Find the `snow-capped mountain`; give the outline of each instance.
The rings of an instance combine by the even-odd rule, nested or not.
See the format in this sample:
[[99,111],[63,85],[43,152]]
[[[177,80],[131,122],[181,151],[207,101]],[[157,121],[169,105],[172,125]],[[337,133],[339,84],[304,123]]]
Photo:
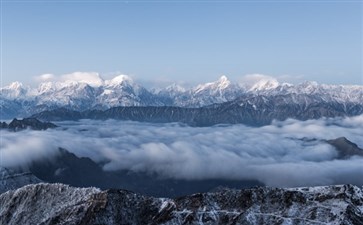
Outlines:
[[[73,110],[81,111],[97,109],[105,110],[112,107],[123,106],[170,106],[194,108],[233,101],[241,98],[246,99],[251,97],[264,96],[268,97],[275,96],[301,96],[303,95],[309,98],[319,98],[322,102],[348,104],[362,104],[363,100],[363,86],[353,85],[329,85],[319,84],[315,82],[306,82],[296,85],[285,83],[280,83],[274,79],[261,79],[257,80],[252,83],[232,83],[226,76],[222,76],[216,81],[198,85],[194,87],[187,89],[175,84],[169,86],[161,89],[148,89],[138,84],[129,77],[125,75],[121,75],[109,80],[105,80],[94,74],[91,78],[87,79],[66,80],[51,82],[43,82],[36,88],[30,88],[18,82],[13,83],[0,89],[0,99],[2,114],[2,118],[21,117],[28,116],[46,110],[50,110],[62,107]],[[290,101],[301,101],[301,99],[289,97]]]
[[47,121],[77,120],[82,119],[98,119],[102,120],[107,119],[127,120],[156,123],[166,123],[175,122],[187,124],[191,126],[211,126],[219,124],[243,124],[251,126],[262,126],[270,124],[274,121],[283,121],[287,119],[307,120],[312,119],[357,116],[363,114],[363,103],[342,102],[327,102],[315,95],[312,96],[304,94],[290,94],[286,95],[265,96],[261,95],[255,96],[244,96],[228,102],[196,108],[192,108],[169,106],[126,107],[115,107],[105,110],[91,110],[83,112],[70,110],[63,108],[45,111],[32,115],[32,117]]
[[24,86],[22,83],[18,82],[14,82],[3,88],[1,88],[1,94],[4,98],[11,99],[22,98],[26,97],[28,90],[29,92],[29,87]]
[[271,225],[278,224],[295,224],[299,225],[318,224],[334,224],[357,225],[363,223],[363,194],[361,188],[351,185],[343,185],[285,189],[264,187],[242,190],[224,189],[214,192],[194,194],[174,199],[149,197],[128,191],[115,189],[103,191],[95,188],[76,188],[61,184],[35,184],[25,186],[16,190],[9,191],[0,195],[0,223],[5,224],[115,224],[167,224],[171,225],[184,224],[267,224]]
[[176,105],[178,106],[195,107],[199,107],[209,105],[216,103],[220,103],[229,101],[233,100],[237,97],[241,96],[244,92],[244,90],[236,84],[231,83],[226,76],[222,75],[217,81],[199,85],[196,87],[190,90],[189,94],[190,94],[188,101],[183,101],[183,99],[176,99]]

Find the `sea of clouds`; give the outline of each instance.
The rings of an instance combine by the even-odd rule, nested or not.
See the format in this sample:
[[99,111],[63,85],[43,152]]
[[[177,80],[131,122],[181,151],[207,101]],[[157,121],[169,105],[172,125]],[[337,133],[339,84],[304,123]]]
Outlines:
[[[146,172],[157,174],[162,177],[184,179],[205,179],[209,178],[236,179],[251,179],[258,180],[269,186],[286,187],[336,184],[341,183],[351,183],[363,186],[363,157],[355,156],[345,160],[336,159],[338,154],[335,148],[323,141],[344,136],[363,149],[363,116],[349,118],[325,119],[303,121],[289,120],[282,122],[275,122],[271,125],[256,128],[243,125],[222,125],[210,127],[191,127],[178,123],[158,124],[109,120],[105,121],[85,120],[74,122],[61,122],[56,124],[61,127],[44,131],[36,131],[28,130],[16,132],[1,131],[0,147],[0,166],[9,167],[20,166],[24,167],[34,160],[53,157],[57,152],[58,147],[64,148],[80,157],[89,157],[97,162],[107,162],[104,166],[104,170],[118,170],[122,169]],[[305,139],[317,139],[308,141]]]

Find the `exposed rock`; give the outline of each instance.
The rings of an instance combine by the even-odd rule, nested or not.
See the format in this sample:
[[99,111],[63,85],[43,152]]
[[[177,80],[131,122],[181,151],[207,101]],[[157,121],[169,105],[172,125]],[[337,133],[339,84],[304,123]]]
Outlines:
[[327,140],[327,144],[328,143],[335,147],[338,152],[338,158],[341,159],[347,159],[353,156],[363,156],[363,149],[361,149],[354,143],[350,141],[344,137],[342,137],[335,139],[331,140]]
[[352,185],[344,185],[304,188],[291,188],[287,189],[269,188],[258,188],[243,190],[236,190],[226,189],[211,193],[195,194],[175,199],[157,198],[149,197],[123,190],[111,190],[103,191],[93,188],[75,188],[60,184],[37,184],[23,187],[15,191],[9,191],[0,195],[0,224],[7,224],[267,224],[271,225],[278,224],[333,224],[356,225],[363,224],[363,196],[362,189]]
[[7,129],[11,131],[18,131],[26,129],[39,130],[45,130],[49,128],[53,128],[58,127],[54,124],[49,122],[42,122],[35,118],[25,118],[21,120],[15,118],[8,124],[7,124],[4,122],[0,123],[0,128],[5,129]]
[[0,122],[0,129],[7,129],[8,128],[8,124],[5,122]]

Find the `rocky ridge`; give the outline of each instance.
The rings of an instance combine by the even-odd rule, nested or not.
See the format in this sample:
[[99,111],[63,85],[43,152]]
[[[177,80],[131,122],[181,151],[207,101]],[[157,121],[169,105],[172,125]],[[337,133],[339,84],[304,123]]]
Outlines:
[[57,127],[55,124],[48,122],[43,122],[35,118],[29,117],[31,118],[26,118],[19,120],[15,118],[8,124],[5,122],[0,122],[0,129],[7,129],[10,131],[18,131],[26,129],[39,130],[44,130]]
[[363,194],[361,188],[351,185],[343,185],[303,188],[290,188],[286,189],[265,187],[241,190],[225,189],[214,192],[195,194],[174,199],[149,197],[128,191],[115,189],[104,191],[93,188],[75,188],[60,184],[37,184],[26,186],[16,190],[6,192],[0,195],[0,223],[5,224],[306,224],[333,224],[356,225],[363,224]]

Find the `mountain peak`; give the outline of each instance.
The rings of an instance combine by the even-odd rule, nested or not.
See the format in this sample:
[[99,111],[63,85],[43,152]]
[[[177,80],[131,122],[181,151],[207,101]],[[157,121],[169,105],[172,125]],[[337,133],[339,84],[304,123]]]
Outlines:
[[178,84],[174,83],[170,85],[165,88],[165,90],[175,92],[185,92],[186,90],[185,88]]
[[279,86],[279,82],[275,79],[261,79],[253,85],[250,89],[250,91],[255,91],[268,90],[276,88]]
[[200,92],[206,89],[218,90],[225,89],[231,84],[231,83],[225,75],[222,75],[217,81],[213,82],[206,83],[204,84],[198,85],[195,90],[197,91],[195,92]]
[[37,89],[39,94],[44,93],[50,91],[55,87],[53,86],[55,86],[53,82],[42,82],[44,83],[40,83]]
[[122,75],[119,75],[110,80],[106,80],[105,84],[106,83],[108,85],[117,85],[121,84],[125,82],[131,82],[133,81],[132,78],[126,75],[120,74]]
[[24,86],[21,82],[15,81],[16,82],[12,82],[8,87],[9,89],[18,90],[23,88]]
[[229,82],[229,81],[227,77],[228,76],[223,75],[217,80],[220,82]]
[[9,84],[9,85],[2,88],[0,88],[1,92],[1,95],[6,96],[10,98],[13,98],[24,97],[29,90],[29,87],[23,85],[21,82],[16,81]]
[[220,89],[224,89],[228,87],[231,83],[225,75],[222,75],[215,83],[219,86],[216,86]]
[[315,81],[305,81],[299,85],[304,86],[306,87],[307,86],[318,86],[319,84]]

